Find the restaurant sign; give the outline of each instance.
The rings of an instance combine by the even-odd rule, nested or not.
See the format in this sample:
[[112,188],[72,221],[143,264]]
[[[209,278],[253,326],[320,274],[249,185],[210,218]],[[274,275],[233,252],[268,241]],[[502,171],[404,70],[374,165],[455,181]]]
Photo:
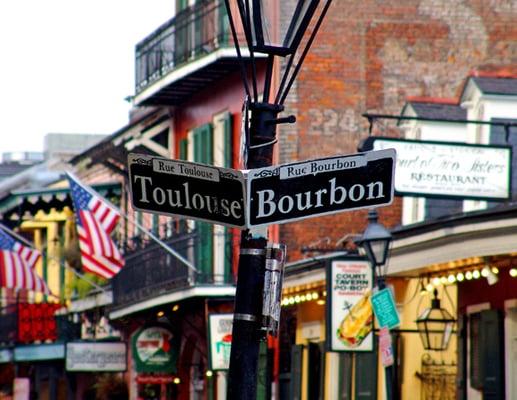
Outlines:
[[510,146],[501,146],[445,142],[406,140],[387,138],[369,137],[364,144],[363,149],[381,150],[390,148],[396,150],[397,156],[394,185],[396,194],[430,197],[472,199],[487,200],[504,200],[509,198],[511,193],[511,170],[512,150]]
[[344,260],[336,260],[331,262],[327,270],[327,291],[328,295],[327,324],[330,328],[327,332],[327,341],[330,351],[373,351],[373,314],[370,300],[373,282],[372,272],[369,262],[361,258],[351,258]]
[[123,342],[68,342],[66,345],[66,370],[76,372],[84,371],[85,372],[121,372],[126,371],[127,367],[126,359],[127,355],[126,344]]
[[157,326],[144,327],[133,335],[132,345],[133,355],[137,372],[143,372],[176,373],[177,352],[175,336],[167,327],[155,325]]
[[209,314],[208,334],[209,344],[209,366],[211,370],[227,370],[229,367],[231,348],[232,338],[233,314],[229,313],[222,314]]

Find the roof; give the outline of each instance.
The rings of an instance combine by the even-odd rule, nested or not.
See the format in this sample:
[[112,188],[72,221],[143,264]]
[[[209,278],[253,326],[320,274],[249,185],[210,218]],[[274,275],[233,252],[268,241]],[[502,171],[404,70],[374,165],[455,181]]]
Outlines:
[[436,120],[467,120],[467,111],[459,105],[444,101],[418,101],[409,99],[402,112],[403,115],[407,107],[411,107],[417,117]]
[[508,78],[492,77],[471,77],[470,79],[474,82],[479,89],[485,94],[502,95],[508,95],[517,96],[517,78],[513,78],[509,77]]

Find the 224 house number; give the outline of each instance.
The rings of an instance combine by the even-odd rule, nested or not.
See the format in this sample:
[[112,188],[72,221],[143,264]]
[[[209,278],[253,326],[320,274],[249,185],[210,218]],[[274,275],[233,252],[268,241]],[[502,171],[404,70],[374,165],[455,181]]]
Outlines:
[[309,134],[314,135],[320,135],[333,136],[339,133],[347,132],[348,133],[355,133],[360,129],[355,111],[353,109],[349,108],[345,110],[338,110],[330,108],[325,109],[309,108],[310,128]]

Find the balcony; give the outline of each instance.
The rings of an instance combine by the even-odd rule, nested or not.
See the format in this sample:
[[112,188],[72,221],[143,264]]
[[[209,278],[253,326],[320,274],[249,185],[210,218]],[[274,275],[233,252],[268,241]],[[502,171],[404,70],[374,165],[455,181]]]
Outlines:
[[[207,247],[207,236],[203,237],[202,229],[195,230],[187,227],[184,221],[176,221],[176,230],[171,231],[170,225],[161,240],[194,265],[197,271],[191,269],[164,248],[154,241],[149,240],[145,235],[133,238],[126,243],[124,256],[126,261],[124,268],[112,279],[113,299],[113,307],[109,317],[116,318],[129,309],[136,311],[171,301],[171,294],[177,300],[200,295],[199,288],[208,289],[207,293],[222,293],[218,289],[224,288],[223,293],[233,294],[234,276],[230,273],[224,273],[224,268],[217,267],[212,257],[215,252],[215,247],[211,245]],[[219,238],[210,231],[209,242],[217,241],[227,249],[231,239],[227,234],[221,233]],[[231,251],[225,254],[230,257]],[[127,310],[118,312],[123,309]]]
[[205,0],[183,10],[160,27],[136,46],[135,85],[135,104],[139,106],[156,105],[177,105],[211,83],[218,80],[240,69],[233,45],[224,1],[220,0]]

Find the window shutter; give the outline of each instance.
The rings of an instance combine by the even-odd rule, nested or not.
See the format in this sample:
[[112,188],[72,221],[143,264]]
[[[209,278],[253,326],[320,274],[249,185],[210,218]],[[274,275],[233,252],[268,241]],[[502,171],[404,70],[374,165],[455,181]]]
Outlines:
[[[512,146],[512,158],[510,167],[512,172],[510,189],[511,198],[515,200],[516,198],[517,178],[517,174],[512,171],[516,171],[517,165],[517,127],[510,127],[510,133],[508,138],[508,142],[506,142],[506,134],[504,126],[498,126],[492,125],[490,128],[490,136],[489,143],[497,145],[508,145]],[[493,122],[517,122],[517,119],[505,119],[495,118],[490,121]],[[501,202],[489,202],[487,207],[492,207],[497,206]]]
[[[198,233],[199,241],[195,251],[196,255],[196,262],[202,274],[201,280],[207,284],[213,277],[213,229],[212,224],[204,222],[196,222],[196,229]],[[194,161],[207,164],[213,164],[213,133],[211,124],[207,124],[195,129],[193,134],[194,146]]]
[[503,399],[505,394],[504,387],[504,334],[503,319],[500,310],[486,310],[481,313],[480,335],[481,339],[480,343],[483,366],[483,400],[494,400]]
[[290,389],[291,395],[290,400],[300,400],[301,398],[302,367],[303,365],[303,345],[293,345],[291,355],[291,384]]
[[339,391],[340,395],[339,400],[351,400],[352,374],[352,353],[348,352],[344,352],[339,354]]
[[[356,370],[355,379],[355,400],[377,400],[377,370],[378,366],[377,353],[377,341],[374,337],[373,344],[373,351],[369,352],[356,352],[355,372]],[[367,370],[367,374],[363,372]]]
[[457,395],[457,400],[467,400],[466,393],[467,365],[467,315],[462,315],[458,317],[457,325],[458,329],[457,340],[457,377],[456,381]]

